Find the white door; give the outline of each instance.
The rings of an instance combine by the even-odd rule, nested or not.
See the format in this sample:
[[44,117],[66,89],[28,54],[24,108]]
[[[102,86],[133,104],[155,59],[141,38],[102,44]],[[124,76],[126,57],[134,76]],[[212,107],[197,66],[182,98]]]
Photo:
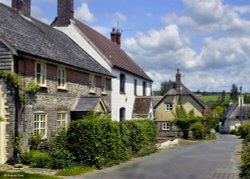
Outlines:
[[4,164],[6,161],[6,127],[5,110],[5,95],[6,93],[4,91],[5,86],[1,80],[0,82],[0,114],[1,118],[0,123],[0,164]]

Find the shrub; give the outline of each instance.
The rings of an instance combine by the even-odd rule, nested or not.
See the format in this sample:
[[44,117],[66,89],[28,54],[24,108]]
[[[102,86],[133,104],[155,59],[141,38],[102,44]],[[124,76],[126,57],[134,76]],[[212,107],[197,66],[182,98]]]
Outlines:
[[128,129],[129,132],[127,137],[129,140],[128,145],[130,145],[133,153],[136,153],[146,146],[150,146],[154,145],[156,141],[157,131],[157,127],[153,121],[146,119],[144,120],[133,120],[124,122],[124,124]]
[[72,166],[76,163],[74,162],[75,158],[68,148],[67,138],[67,134],[65,130],[62,130],[54,136],[51,140],[49,144],[50,154],[52,158],[52,167],[55,168],[64,168]]
[[250,147],[248,146],[244,146],[243,149],[241,156],[242,162],[243,164],[241,168],[241,177],[244,178],[249,178],[250,176]]
[[245,123],[247,124],[244,124],[238,127],[238,131],[237,134],[238,135],[242,138],[244,139],[249,133],[250,131],[250,123]]
[[122,136],[120,132],[120,128],[119,123],[111,120],[110,116],[102,114],[100,115],[96,113],[90,113],[85,116],[83,120],[73,121],[70,126],[68,130],[68,142],[70,142],[69,149],[76,158],[77,163],[83,163],[87,164],[94,165],[99,168],[105,166],[116,164],[120,162],[128,159],[128,154],[125,146],[122,140]]
[[137,156],[141,157],[144,156],[157,152],[158,150],[156,146],[148,146],[144,148],[143,148],[138,151]]
[[236,135],[237,133],[238,132],[234,129],[233,128],[230,132],[231,135]]
[[193,138],[196,139],[203,139],[204,137],[204,128],[201,122],[197,122],[193,124],[192,124],[189,129],[191,132],[192,130],[193,136]]
[[39,134],[33,135],[31,135],[29,139],[30,150],[38,150],[38,148],[42,138],[42,135],[38,133]]
[[52,163],[51,162],[51,157],[47,152],[43,152],[36,150],[32,150],[28,152],[24,152],[21,157],[22,157],[22,159],[24,163],[29,165],[31,167],[46,168],[50,168]]

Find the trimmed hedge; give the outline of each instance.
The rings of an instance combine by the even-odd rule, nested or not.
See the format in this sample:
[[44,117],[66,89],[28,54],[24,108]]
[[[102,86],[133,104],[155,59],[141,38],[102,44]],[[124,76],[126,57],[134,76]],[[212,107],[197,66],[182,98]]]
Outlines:
[[238,135],[242,138],[244,138],[249,134],[250,130],[250,123],[246,123],[244,124],[239,126],[238,129],[237,135]]
[[101,114],[93,113],[89,113],[84,119],[75,121],[71,123],[67,133],[68,147],[69,151],[75,156],[77,163],[82,163],[90,165],[94,165],[99,168],[104,166],[108,166],[119,163],[126,160],[130,159],[132,155],[130,154],[135,154],[139,151],[144,147],[151,146],[155,144],[156,139],[156,135],[157,128],[153,121],[147,120],[135,120],[127,121],[122,123],[116,122],[111,120],[110,116]]
[[204,128],[201,122],[197,122],[193,124],[192,124],[189,129],[191,131],[192,131],[193,138],[196,139],[203,139],[204,137]]
[[28,164],[30,167],[35,168],[51,168],[52,164],[51,161],[51,157],[47,152],[43,152],[38,150],[32,150],[28,152],[24,152],[21,157],[22,157],[22,161],[26,164]]

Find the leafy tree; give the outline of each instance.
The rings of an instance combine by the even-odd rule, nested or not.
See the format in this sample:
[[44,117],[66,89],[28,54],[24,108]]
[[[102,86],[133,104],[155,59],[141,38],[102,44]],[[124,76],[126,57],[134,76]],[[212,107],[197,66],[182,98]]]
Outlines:
[[169,89],[173,88],[174,82],[170,80],[168,81],[161,82],[160,87],[159,95],[161,95],[161,96],[165,94]]
[[239,94],[238,88],[236,84],[232,84],[232,87],[230,93],[230,99],[234,101],[237,101],[237,98]]
[[245,94],[244,97],[244,103],[249,104],[250,104],[250,94]]

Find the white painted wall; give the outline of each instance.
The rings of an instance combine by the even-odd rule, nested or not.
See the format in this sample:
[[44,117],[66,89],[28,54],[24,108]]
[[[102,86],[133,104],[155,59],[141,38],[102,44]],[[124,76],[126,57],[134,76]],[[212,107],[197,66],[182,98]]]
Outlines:
[[[2,121],[1,123],[0,121],[0,164],[4,164],[6,161],[6,121]],[[4,117],[5,119],[6,115],[5,106],[6,95],[5,86],[4,82],[0,81],[0,116]]]
[[[134,90],[134,79],[138,80],[137,81],[137,96],[142,96],[143,92],[143,81],[146,81],[141,78],[130,73],[125,72],[119,69],[113,68],[112,73],[116,78],[112,80],[112,92],[111,99],[112,105],[111,103],[112,109],[112,114],[111,112],[112,118],[113,120],[118,121],[120,120],[120,116],[119,111],[120,113],[120,108],[124,107],[126,110],[126,120],[131,120],[132,118],[134,103],[135,99]],[[120,74],[122,73],[126,75],[125,91],[125,94],[120,94]],[[151,87],[150,82],[147,82],[146,96],[150,96],[151,94]]]

